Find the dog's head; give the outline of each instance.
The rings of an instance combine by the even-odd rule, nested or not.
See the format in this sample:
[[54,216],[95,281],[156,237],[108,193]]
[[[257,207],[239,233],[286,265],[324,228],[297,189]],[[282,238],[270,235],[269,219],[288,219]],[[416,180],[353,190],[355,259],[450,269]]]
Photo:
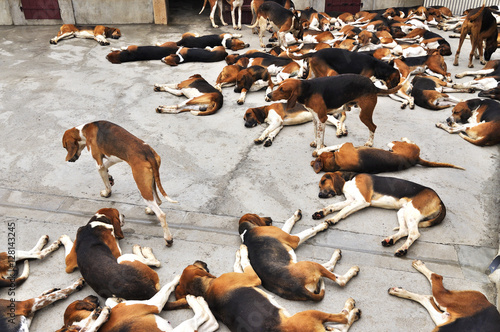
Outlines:
[[122,230],[124,223],[124,216],[117,209],[111,208],[103,208],[98,210],[94,216],[89,220],[89,223],[96,221],[101,222],[105,224],[113,226],[114,235],[116,239],[123,239],[124,237]]
[[236,51],[249,47],[250,45],[239,39],[235,38],[230,38],[226,40],[226,45],[223,45],[227,48],[233,50],[231,51]]
[[172,66],[176,66],[180,63],[180,59],[178,55],[176,54],[171,54],[161,59],[162,62],[168,65]]
[[283,100],[287,100],[286,110],[295,107],[297,101],[300,95],[301,91],[301,80],[293,78],[289,78],[281,82],[278,87],[274,90],[267,94],[268,99],[272,101]]
[[66,309],[64,315],[64,326],[55,332],[75,332],[80,331],[81,326],[77,326],[80,322],[88,318],[93,312],[99,308],[99,300],[96,296],[90,295],[82,300],[78,300],[71,303]]
[[245,127],[250,128],[257,126],[259,124],[264,123],[265,120],[267,116],[264,110],[265,106],[260,107],[252,108],[247,109],[247,110],[244,115]]
[[328,198],[343,194],[343,187],[346,181],[345,180],[340,172],[332,172],[334,173],[329,172],[324,174],[321,179],[319,183],[319,187],[320,191],[318,196],[321,198]]
[[246,231],[255,227],[264,226],[271,226],[272,224],[272,219],[269,217],[261,217],[255,214],[245,214],[240,218],[239,223],[239,234],[243,234]]
[[318,173],[321,171],[333,172],[339,170],[339,168],[335,161],[335,153],[333,152],[324,152],[318,156],[315,160],[311,161],[311,165],[316,173]]
[[121,33],[120,29],[116,28],[113,28],[107,27],[105,33],[107,38],[119,39],[121,37]]
[[197,296],[204,296],[206,292],[207,284],[203,282],[207,279],[215,279],[216,277],[209,273],[208,265],[205,262],[197,260],[193,264],[186,267],[183,271],[178,285],[175,290],[175,295],[177,300],[183,299],[189,294]]
[[219,87],[235,84],[237,79],[238,74],[243,68],[243,67],[237,64],[232,64],[234,65],[229,65],[224,67],[218,76],[216,80],[216,85],[215,85],[220,91]]
[[66,130],[63,136],[62,141],[63,146],[67,151],[67,155],[65,160],[71,162],[75,162],[80,156],[82,151],[85,147],[85,140],[80,130],[75,127]]
[[467,123],[469,119],[472,115],[472,109],[479,107],[480,99],[472,99],[468,101],[460,102],[456,104],[452,111],[452,115],[446,119],[448,125],[452,125],[454,123],[463,123],[463,124]]

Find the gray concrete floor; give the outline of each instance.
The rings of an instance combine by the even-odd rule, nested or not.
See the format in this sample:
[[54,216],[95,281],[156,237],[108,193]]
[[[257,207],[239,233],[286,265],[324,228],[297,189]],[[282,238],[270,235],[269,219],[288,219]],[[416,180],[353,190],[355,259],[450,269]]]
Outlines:
[[[302,209],[304,216],[293,231],[299,231],[317,224],[310,216],[315,210],[342,198],[322,200],[317,197],[320,176],[310,168],[313,132],[312,124],[284,128],[270,148],[253,145],[264,126],[247,130],[242,124],[245,109],[265,104],[263,92],[250,92],[243,106],[236,105],[237,94],[230,87],[224,90],[224,107],[211,117],[196,117],[188,113],[176,115],[155,114],[157,105],[179,103],[183,98],[153,91],[154,83],[176,83],[197,72],[213,83],[225,63],[187,63],[174,68],[157,61],[113,65],[104,58],[111,48],[134,44],[145,45],[178,40],[182,33],[189,31],[205,34],[233,30],[228,27],[212,30],[206,12],[202,19],[193,17],[191,25],[177,21],[172,26],[121,25],[123,37],[105,48],[90,40],[66,40],[55,46],[48,43],[58,30],[57,26],[0,26],[0,122],[0,213],[2,222],[0,249],[7,248],[7,223],[15,223],[15,247],[20,250],[31,248],[42,234],[48,234],[53,241],[64,233],[74,238],[77,230],[101,207],[115,207],[127,216],[121,248],[129,253],[133,244],[151,246],[163,265],[157,269],[163,285],[196,260],[204,260],[215,275],[231,271],[235,252],[240,242],[237,232],[237,221],[245,212],[273,217],[278,227],[297,209]],[[482,291],[492,303],[497,295],[486,274],[487,266],[498,250],[499,186],[499,148],[474,146],[435,127],[435,123],[446,119],[452,110],[432,111],[420,108],[401,110],[397,102],[380,96],[374,115],[377,128],[374,147],[385,148],[388,142],[406,136],[420,145],[422,158],[464,166],[467,170],[418,167],[391,175],[417,182],[435,189],[445,203],[448,213],[441,225],[421,230],[421,236],[404,258],[393,257],[394,248],[383,248],[379,242],[397,226],[396,211],[369,208],[355,214],[309,241],[296,251],[299,260],[327,261],[336,247],[344,254],[335,271],[342,274],[355,264],[362,270],[344,289],[327,280],[326,298],[319,303],[276,300],[292,313],[308,309],[339,312],[347,298],[353,297],[362,312],[362,318],[352,326],[352,331],[430,331],[434,325],[426,311],[416,303],[389,296],[386,289],[393,286],[401,286],[418,293],[431,294],[427,280],[410,266],[413,259],[422,259],[432,270],[445,276],[445,286],[451,289],[472,289]],[[88,151],[75,164],[63,162],[66,154],[61,144],[62,133],[68,128],[101,118],[117,123],[152,145],[162,158],[161,176],[166,192],[180,203],[162,205],[175,238],[172,248],[165,248],[161,228],[155,218],[144,214],[142,200],[126,163],[116,165],[110,170],[116,181],[112,197],[105,199],[98,195],[103,186]],[[60,249],[45,260],[32,262],[30,278],[14,292],[17,300],[30,298],[49,288],[69,285],[81,275],[64,273],[64,250]],[[31,331],[52,331],[62,326],[63,313],[68,304],[94,292],[87,286],[81,292],[38,313],[33,322]],[[355,109],[347,116],[348,138],[337,139],[333,128],[327,128],[326,143],[330,145],[349,141],[357,145],[363,144],[368,134]],[[452,57],[445,58],[453,75],[465,70],[470,44],[466,41],[459,68],[452,66]],[[161,313],[175,325],[193,314],[190,310]],[[258,38],[244,27],[244,40],[258,48]],[[464,99],[476,97],[478,93],[456,95]],[[0,298],[10,298],[3,288]],[[457,40],[449,39],[455,52]],[[499,50],[492,59],[500,59]]]

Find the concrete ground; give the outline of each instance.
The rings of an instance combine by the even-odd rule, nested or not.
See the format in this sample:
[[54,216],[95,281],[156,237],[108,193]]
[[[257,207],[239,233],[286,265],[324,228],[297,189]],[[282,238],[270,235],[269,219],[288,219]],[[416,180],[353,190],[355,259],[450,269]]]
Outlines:
[[[312,123],[285,128],[268,149],[253,143],[265,126],[248,129],[243,126],[243,115],[246,108],[264,105],[264,92],[249,93],[245,105],[239,106],[232,88],[224,89],[224,107],[211,117],[197,117],[187,113],[172,115],[154,113],[157,106],[179,103],[183,98],[153,91],[154,83],[177,83],[198,72],[213,84],[224,63],[188,63],[171,68],[158,61],[112,64],[104,58],[111,48],[134,44],[145,45],[178,40],[182,33],[189,31],[205,34],[234,30],[228,27],[212,30],[206,13],[202,20],[195,16],[174,20],[170,26],[140,25],[120,25],[123,37],[104,47],[91,40],[66,40],[57,45],[49,45],[59,26],[0,26],[0,65],[2,76],[0,83],[0,156],[0,213],[2,222],[0,249],[6,249],[8,233],[15,232],[15,249],[26,250],[33,246],[41,235],[48,234],[53,241],[64,233],[74,238],[77,230],[101,207],[115,207],[126,215],[125,238],[119,243],[126,254],[135,243],[152,247],[163,266],[157,269],[162,286],[196,260],[205,260],[214,276],[231,271],[240,239],[237,233],[237,222],[244,213],[253,213],[272,217],[278,227],[299,208],[305,217],[295,226],[294,233],[317,224],[310,216],[317,209],[344,198],[318,199],[318,183],[321,176],[310,168],[313,133]],[[414,181],[435,189],[447,206],[447,215],[441,225],[421,230],[421,236],[404,258],[394,257],[394,248],[383,247],[379,242],[397,226],[396,211],[368,208],[353,215],[310,240],[296,251],[299,260],[327,261],[336,248],[342,249],[342,258],[335,271],[341,275],[354,265],[360,266],[360,274],[343,289],[327,279],[326,297],[319,303],[289,301],[275,297],[291,313],[309,309],[339,312],[347,298],[352,297],[363,313],[350,331],[429,331],[435,326],[424,308],[417,304],[387,295],[388,287],[401,286],[418,293],[431,294],[427,279],[411,267],[412,260],[421,259],[434,271],[445,276],[445,286],[451,289],[472,289],[482,291],[492,303],[496,300],[495,286],[488,281],[486,269],[498,250],[499,186],[499,148],[474,146],[435,127],[435,123],[444,121],[452,110],[432,111],[420,108],[400,110],[398,103],[386,97],[379,97],[373,120],[378,125],[374,146],[384,149],[389,142],[406,136],[420,145],[422,158],[464,166],[466,170],[418,167],[388,175]],[[143,202],[125,162],[110,169],[115,181],[113,195],[107,199],[98,196],[103,186],[90,153],[84,152],[77,163],[66,163],[61,139],[65,129],[102,118],[119,124],[154,147],[162,158],[161,178],[168,194],[180,203],[162,205],[175,238],[173,247],[165,247],[161,229],[154,216],[145,216]],[[78,271],[68,275],[64,271],[64,250],[60,249],[43,261],[32,261],[30,278],[10,296],[7,289],[0,290],[0,298],[27,299],[53,287],[65,287],[81,276]],[[81,292],[38,313],[33,321],[31,331],[52,331],[62,326],[64,311],[68,304],[94,292],[87,286]],[[354,110],[346,116],[349,136],[338,140],[332,127],[327,128],[325,143],[331,145],[349,141],[359,146],[365,142],[368,132],[358,119],[359,111]],[[465,71],[470,47],[468,40],[463,49],[459,68],[452,66],[452,56],[445,58],[452,74]],[[175,325],[192,315],[190,309],[161,313]],[[243,39],[258,49],[258,38],[244,27]],[[476,98],[476,94],[456,94],[461,99]],[[458,40],[449,38],[455,52]],[[500,59],[499,50],[492,59]],[[483,67],[475,60],[477,70]],[[13,222],[15,229],[7,229]]]

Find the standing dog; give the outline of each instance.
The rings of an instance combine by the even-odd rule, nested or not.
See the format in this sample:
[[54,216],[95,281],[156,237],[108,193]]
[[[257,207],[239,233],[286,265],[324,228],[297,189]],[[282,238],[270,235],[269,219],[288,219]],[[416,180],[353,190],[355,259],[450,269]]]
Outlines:
[[491,304],[483,294],[477,291],[466,290],[464,291],[451,291],[445,288],[443,284],[443,277],[429,270],[421,260],[414,260],[411,265],[427,278],[432,288],[432,295],[421,295],[410,292],[400,287],[393,287],[388,290],[389,294],[400,298],[409,299],[421,304],[429,313],[432,319],[437,326],[433,331],[439,332],[452,331],[470,331],[493,332],[498,331],[500,324],[500,314],[493,304]]
[[133,250],[134,254],[123,255],[117,241],[124,238],[122,231],[123,217],[116,209],[105,208],[99,210],[89,221],[86,225],[79,228],[74,242],[66,235],[60,236],[60,241],[65,247],[65,254],[66,272],[71,273],[78,267],[84,279],[95,292],[104,298],[113,297],[141,300],[151,298],[160,288],[158,274],[147,265],[159,267],[160,263],[153,255],[151,248],[134,245]]
[[160,179],[159,169],[161,162],[160,156],[146,143],[116,124],[106,121],[97,121],[69,129],[64,133],[62,141],[64,147],[67,151],[66,161],[71,162],[78,160],[82,151],[86,147],[90,151],[97,164],[99,173],[106,188],[99,193],[103,197],[110,197],[112,191],[111,187],[114,183],[113,177],[109,175],[108,170],[112,165],[125,160],[132,169],[134,179],[147,206],[146,214],[155,214],[159,220],[163,229],[165,239],[167,246],[172,246],[173,238],[169,230],[166,220],[166,215],[160,208],[161,201],[157,192],[157,187],[163,196],[171,203],[177,202],[169,198],[162,186]]
[[239,231],[243,244],[247,246],[251,265],[261,280],[264,288],[284,298],[291,300],[307,300],[318,301],[322,300],[325,294],[325,285],[322,277],[328,278],[341,286],[345,286],[349,280],[358,274],[360,267],[354,266],[343,276],[332,273],[341,255],[341,251],[336,249],[329,262],[324,264],[308,261],[302,261],[298,262],[294,250],[300,245],[317,234],[327,229],[329,225],[325,222],[294,235],[290,234],[292,228],[297,221],[301,219],[302,213],[298,209],[290,219],[286,221],[282,229],[272,226],[272,218],[264,218],[254,214],[246,214],[239,219]]
[[313,219],[319,219],[335,211],[339,211],[334,217],[325,221],[333,225],[353,213],[370,206],[398,210],[399,229],[397,233],[382,240],[382,246],[391,246],[403,237],[408,236],[407,240],[400,248],[396,250],[395,255],[400,257],[406,255],[409,248],[420,236],[418,227],[429,227],[440,223],[444,218],[446,214],[445,206],[435,191],[427,187],[408,181],[390,177],[382,177],[373,175],[342,172],[324,174],[319,184],[320,189],[319,198],[327,198],[343,194],[347,200],[333,204],[313,213]]
[[370,132],[370,136],[365,145],[372,146],[376,127],[372,119],[373,112],[377,102],[377,94],[390,94],[400,89],[400,85],[388,90],[378,89],[369,78],[361,75],[353,74],[345,74],[343,75],[317,78],[309,80],[287,79],[280,83],[279,87],[268,95],[269,99],[275,101],[283,99],[287,99],[287,109],[293,108],[297,102],[301,103],[312,113],[314,121],[315,139],[310,146],[320,149],[324,147],[324,139],[325,123],[327,119],[327,114],[332,112],[339,113],[341,109],[345,111],[349,106],[356,105],[361,109],[359,117],[362,122],[367,126]]
[[291,316],[269,295],[259,288],[261,281],[253,269],[248,258],[248,250],[243,244],[237,252],[234,268],[236,272],[226,273],[218,277],[209,273],[206,263],[199,261],[185,268],[181,276],[180,282],[175,291],[177,301],[167,303],[167,308],[172,309],[183,307],[187,305],[186,298],[188,294],[204,297],[216,318],[220,319],[231,331],[237,331],[260,332],[265,331],[288,332],[319,331],[326,330],[323,324],[336,323],[342,325],[334,327],[347,332],[350,326],[360,317],[361,311],[355,307],[354,299],[347,299],[344,308],[339,314],[331,314],[315,310],[309,310],[297,313]]
[[72,24],[65,24],[61,26],[60,30],[56,36],[50,40],[50,44],[56,44],[63,39],[78,38],[93,39],[97,41],[100,45],[104,46],[110,44],[106,38],[110,38],[117,39],[121,37],[121,33],[119,29],[115,28],[107,27],[99,25],[92,27],[78,27]]
[[[233,26],[234,30],[241,30],[241,26],[242,8],[244,1],[242,0],[225,0],[230,6],[231,13]],[[219,8],[219,16],[221,23],[225,26],[228,24],[224,21],[222,12],[223,10],[224,0],[212,0],[208,0],[211,9],[210,16],[211,23],[214,28],[218,28],[219,26],[215,24],[214,20],[215,14],[216,9]],[[207,4],[207,0],[204,0],[203,6],[199,14],[203,12]],[[235,12],[238,8],[238,25],[236,25]]]
[[445,121],[448,123],[437,123],[436,127],[440,128],[449,133],[459,133],[459,136],[472,144],[480,146],[490,146],[500,143],[500,102],[488,99],[483,100],[475,98],[457,104],[452,111],[452,115]]
[[154,91],[165,91],[177,96],[186,96],[188,100],[177,105],[167,106],[159,106],[156,110],[157,113],[166,113],[175,114],[189,111],[194,115],[204,116],[213,114],[223,106],[223,97],[222,93],[211,85],[200,75],[196,74],[178,84],[155,84]]

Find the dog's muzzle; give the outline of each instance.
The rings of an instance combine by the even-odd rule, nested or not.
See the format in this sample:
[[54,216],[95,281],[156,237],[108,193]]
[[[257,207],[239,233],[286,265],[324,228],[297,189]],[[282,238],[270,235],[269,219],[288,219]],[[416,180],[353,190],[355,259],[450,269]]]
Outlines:
[[319,198],[330,198],[335,196],[335,193],[333,191],[329,190],[330,191],[320,191],[318,195]]
[[253,119],[252,119],[245,121],[245,127],[247,128],[251,128],[257,126],[257,122]]
[[74,162],[78,160],[79,159],[79,155],[77,154],[75,154],[72,158],[67,161],[70,162]]

